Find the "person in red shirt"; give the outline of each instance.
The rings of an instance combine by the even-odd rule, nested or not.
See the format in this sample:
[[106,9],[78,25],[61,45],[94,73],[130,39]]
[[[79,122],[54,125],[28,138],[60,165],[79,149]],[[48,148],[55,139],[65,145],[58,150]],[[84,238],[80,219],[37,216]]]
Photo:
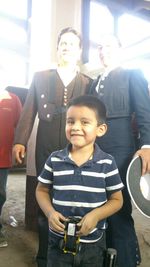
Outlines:
[[0,247],[5,247],[8,245],[3,232],[1,218],[2,208],[6,200],[6,188],[8,173],[12,165],[12,149],[13,145],[15,128],[16,128],[20,115],[22,108],[21,102],[17,96],[4,90],[3,90],[1,91],[0,92]]

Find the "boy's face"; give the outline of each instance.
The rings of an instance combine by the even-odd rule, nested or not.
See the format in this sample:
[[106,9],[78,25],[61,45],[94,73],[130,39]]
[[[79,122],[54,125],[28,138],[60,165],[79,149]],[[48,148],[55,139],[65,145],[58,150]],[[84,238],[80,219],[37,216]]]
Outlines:
[[69,33],[65,33],[62,35],[58,45],[57,56],[58,54],[58,61],[59,63],[64,62],[74,64],[78,64],[76,63],[80,60],[81,52],[80,43],[80,39],[74,34],[70,32]]
[[104,124],[98,125],[98,123],[95,111],[85,106],[72,106],[67,110],[66,119],[66,136],[67,138],[73,146],[75,148],[79,148],[87,146],[92,144],[93,145],[97,136],[101,136],[104,135],[107,129],[106,124]]

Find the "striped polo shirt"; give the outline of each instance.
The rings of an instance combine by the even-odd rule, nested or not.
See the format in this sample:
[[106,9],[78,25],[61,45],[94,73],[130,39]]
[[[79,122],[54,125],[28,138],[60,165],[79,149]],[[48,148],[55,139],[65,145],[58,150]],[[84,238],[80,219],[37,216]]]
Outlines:
[[[58,151],[53,152],[49,157],[46,162],[43,170],[37,180],[45,184],[49,185],[50,191],[52,188],[52,202],[55,209],[66,217],[71,216],[83,217],[86,214],[92,210],[101,206],[106,203],[109,197],[112,193],[123,189],[124,186],[120,178],[118,170],[114,158],[110,155],[102,151],[96,143],[95,145],[93,157],[81,166],[77,166],[73,160],[69,157],[69,153],[71,145],[68,145],[65,149]],[[104,219],[99,222],[94,230],[87,236],[82,236],[80,239],[81,242],[95,242],[101,237],[102,233],[106,228],[106,220]]]

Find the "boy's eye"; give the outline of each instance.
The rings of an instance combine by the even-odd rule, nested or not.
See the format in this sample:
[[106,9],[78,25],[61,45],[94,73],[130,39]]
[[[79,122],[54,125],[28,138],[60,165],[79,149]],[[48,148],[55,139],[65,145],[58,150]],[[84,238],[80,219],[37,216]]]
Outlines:
[[68,120],[65,122],[69,125],[71,125],[75,122],[72,120]]
[[89,124],[89,121],[82,121],[82,124],[85,125]]

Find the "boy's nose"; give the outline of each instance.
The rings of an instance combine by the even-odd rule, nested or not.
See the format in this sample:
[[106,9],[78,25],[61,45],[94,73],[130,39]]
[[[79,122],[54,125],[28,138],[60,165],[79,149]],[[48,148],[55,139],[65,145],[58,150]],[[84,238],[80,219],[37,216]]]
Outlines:
[[78,122],[75,122],[73,125],[72,129],[75,130],[80,130],[81,126],[82,125]]

